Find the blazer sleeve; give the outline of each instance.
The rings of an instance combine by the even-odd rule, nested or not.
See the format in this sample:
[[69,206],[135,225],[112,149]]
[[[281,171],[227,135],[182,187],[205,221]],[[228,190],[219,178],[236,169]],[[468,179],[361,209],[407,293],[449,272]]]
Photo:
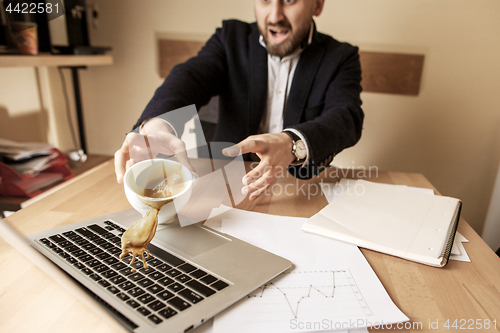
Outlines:
[[[315,118],[289,127],[299,130],[306,139],[309,150],[309,161],[308,165],[290,167],[289,171],[298,178],[307,179],[318,174],[331,163],[335,155],[339,153],[344,149],[352,146],[358,142],[361,136],[364,114],[361,108],[362,103],[360,97],[361,89],[361,68],[359,58],[358,48],[345,44],[344,56],[338,68],[330,72],[324,95],[324,104],[320,105],[321,110]],[[326,71],[322,71],[320,66],[320,75]],[[311,94],[318,93],[311,90]],[[329,61],[327,56],[324,61]]]
[[174,67],[163,83],[157,90],[140,117],[134,127],[138,126],[145,120],[162,115],[163,119],[167,120],[176,130],[179,136],[183,134],[184,124],[192,117],[191,113],[177,113],[168,114],[169,111],[176,110],[186,106],[194,104],[198,110],[204,105],[208,103],[211,97],[220,94],[223,88],[227,71],[226,59],[224,41],[224,32],[222,28],[218,28],[215,33],[207,42],[197,55],[186,62],[178,65]]

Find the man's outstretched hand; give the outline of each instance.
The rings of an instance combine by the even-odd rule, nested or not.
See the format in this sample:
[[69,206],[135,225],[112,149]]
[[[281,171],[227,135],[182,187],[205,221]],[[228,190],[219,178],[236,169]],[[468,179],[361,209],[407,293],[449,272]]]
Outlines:
[[292,139],[285,133],[278,134],[265,134],[250,136],[244,140],[233,146],[226,148],[222,151],[224,155],[232,157],[248,153],[255,153],[260,159],[259,165],[246,174],[242,180],[243,184],[242,193],[249,196],[249,200],[254,200],[260,196],[269,187],[276,181],[276,176],[278,172],[282,172],[296,159],[292,152]]
[[127,135],[120,149],[115,152],[115,171],[118,183],[122,183],[126,170],[136,163],[147,159],[151,159],[155,157],[160,153],[167,155],[175,155],[178,161],[192,171],[195,171],[188,159],[184,142],[172,133],[172,129],[168,123],[160,119],[153,118],[144,124],[139,133],[132,132]]

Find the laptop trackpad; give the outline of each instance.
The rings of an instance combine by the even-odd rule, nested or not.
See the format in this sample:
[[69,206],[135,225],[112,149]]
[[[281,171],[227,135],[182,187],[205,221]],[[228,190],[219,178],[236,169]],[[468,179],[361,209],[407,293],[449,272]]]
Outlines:
[[178,226],[171,226],[157,231],[153,241],[161,243],[165,243],[189,255],[194,257],[201,254],[225,244],[231,241],[230,239],[217,234],[203,227],[197,225],[193,225],[185,227],[182,227]]

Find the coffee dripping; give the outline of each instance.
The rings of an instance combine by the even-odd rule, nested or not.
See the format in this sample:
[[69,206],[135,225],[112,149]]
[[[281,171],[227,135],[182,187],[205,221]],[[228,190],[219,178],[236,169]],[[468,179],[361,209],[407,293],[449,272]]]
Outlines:
[[[144,269],[148,268],[144,254],[145,251],[148,258],[150,255],[147,246],[151,241],[154,238],[158,224],[158,214],[161,209],[161,207],[173,201],[173,199],[168,200],[159,200],[152,203],[146,203],[150,208],[143,218],[137,221],[123,233],[121,242],[122,246],[122,252],[119,259],[123,259],[128,254],[132,254],[132,258],[130,265],[134,263],[137,256],[142,258]],[[145,186],[142,197],[158,199],[167,199],[181,193],[185,187],[185,182],[182,173],[182,166],[180,165],[168,174],[163,167],[163,177],[152,180]],[[136,271],[134,268],[132,272]]]

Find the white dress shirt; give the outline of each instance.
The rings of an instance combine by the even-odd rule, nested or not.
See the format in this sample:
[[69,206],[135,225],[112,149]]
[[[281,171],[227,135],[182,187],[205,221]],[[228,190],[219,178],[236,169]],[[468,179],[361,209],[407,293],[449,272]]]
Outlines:
[[[298,131],[292,128],[283,129],[283,115],[286,105],[287,100],[292,84],[294,74],[303,49],[299,47],[295,52],[282,58],[268,54],[268,90],[266,108],[259,127],[259,133],[271,133],[276,134],[284,131],[290,131],[298,135],[305,144],[306,148],[306,159],[303,165],[307,164],[309,157],[309,151],[308,144],[304,136]],[[312,38],[313,26],[311,25],[308,41],[308,46],[311,42]],[[262,34],[259,41],[264,48],[266,47]]]

